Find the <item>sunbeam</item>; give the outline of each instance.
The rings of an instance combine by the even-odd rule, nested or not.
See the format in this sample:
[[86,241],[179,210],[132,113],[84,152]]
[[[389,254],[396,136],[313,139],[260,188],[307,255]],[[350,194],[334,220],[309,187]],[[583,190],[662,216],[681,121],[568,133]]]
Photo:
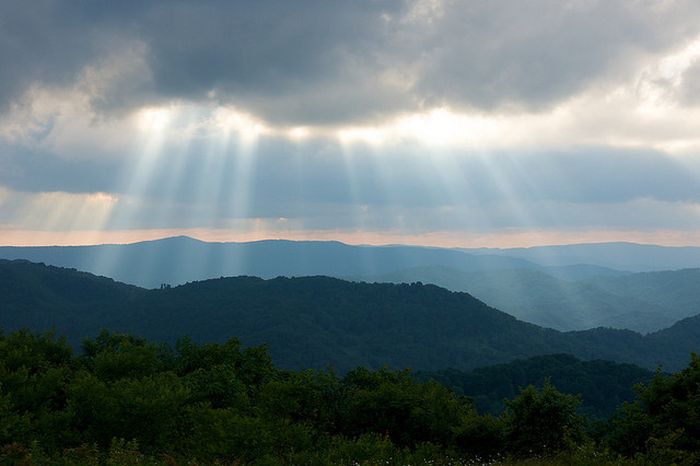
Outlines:
[[[136,224],[135,218],[139,216],[141,210],[147,202],[148,192],[155,180],[155,176],[162,168],[163,148],[167,141],[168,130],[177,113],[176,107],[143,108],[133,116],[139,139],[133,143],[132,153],[127,156],[128,163],[125,167],[118,184],[124,196],[124,201],[114,213],[109,221],[118,228],[124,228]],[[112,254],[110,250],[102,250],[95,257],[93,267],[108,274],[117,266],[118,259],[116,254]],[[146,273],[152,265],[148,258],[144,257],[141,273]],[[172,168],[165,164],[166,169]]]

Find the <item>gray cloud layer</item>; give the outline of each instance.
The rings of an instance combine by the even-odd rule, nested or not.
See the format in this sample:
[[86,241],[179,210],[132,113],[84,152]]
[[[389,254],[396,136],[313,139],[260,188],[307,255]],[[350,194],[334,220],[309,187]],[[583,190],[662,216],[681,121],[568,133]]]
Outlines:
[[550,105],[615,74],[626,73],[635,58],[682,42],[700,31],[696,20],[700,5],[694,1],[613,0],[581,1],[538,0],[533,2],[507,1],[409,1],[373,0],[353,1],[307,0],[296,2],[282,0],[198,1],[108,1],[10,0],[0,3],[0,63],[12,65],[0,67],[0,105],[16,101],[31,84],[62,85],[72,81],[88,66],[102,66],[125,48],[140,44],[144,67],[111,79],[95,94],[95,105],[104,111],[168,99],[220,100],[245,108],[269,120],[294,124],[367,120],[391,113],[438,105],[490,108],[505,106],[539,107]]
[[[441,0],[199,0],[7,0],[0,3],[0,120],[0,138],[0,223],[42,227],[54,199],[64,199],[63,211],[79,211],[85,197],[64,194],[112,193],[116,196],[93,196],[81,216],[90,219],[98,205],[114,203],[106,228],[213,227],[241,217],[297,220],[303,228],[404,229],[411,231],[516,227],[567,228],[700,228],[700,163],[696,157],[672,157],[653,149],[616,149],[605,145],[663,147],[668,142],[693,148],[697,141],[691,129],[663,115],[700,103],[700,65],[685,66],[682,76],[649,73],[644,84],[662,94],[662,105],[624,120],[625,104],[639,98],[632,75],[652,56],[681,48],[700,33],[700,3],[694,0],[532,0]],[[282,138],[289,125],[347,126],[385,121],[390,116],[442,106],[478,116],[485,110],[497,129],[499,116],[512,117],[507,127],[519,131],[520,109],[536,115],[590,89],[606,90],[576,106],[558,122],[565,135],[538,145],[538,134],[515,139],[532,143],[529,150],[459,149],[446,145],[436,150],[401,136],[372,148],[361,143],[344,145],[331,136],[338,128],[317,128],[304,141]],[[213,129],[177,139],[185,124],[174,125],[158,139],[157,129],[139,126],[137,108],[183,101],[181,120],[201,110],[197,124],[210,125],[220,103],[261,118],[275,130],[261,134],[252,153],[218,146],[226,130]],[[608,92],[622,80],[629,95],[609,103]],[[580,123],[584,137],[569,143],[570,119]],[[556,116],[521,128],[545,128]],[[464,130],[479,139],[479,121]],[[639,133],[670,135],[645,140]]]

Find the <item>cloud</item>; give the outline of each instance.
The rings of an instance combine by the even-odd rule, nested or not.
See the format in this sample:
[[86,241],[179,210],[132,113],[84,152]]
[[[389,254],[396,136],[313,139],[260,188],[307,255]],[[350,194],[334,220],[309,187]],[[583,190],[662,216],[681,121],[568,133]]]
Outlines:
[[0,106],[16,102],[33,86],[65,86],[90,74],[93,105],[101,111],[115,111],[177,99],[238,106],[268,121],[296,125],[374,121],[392,115],[445,105],[457,108],[542,108],[564,101],[580,91],[629,73],[645,58],[673,47],[700,32],[696,19],[700,8],[694,1],[535,1],[460,2],[451,0],[357,1],[305,0],[299,3],[280,0],[234,2],[215,0],[193,2],[156,0],[137,2],[21,0],[4,2],[0,8],[0,61],[13,64],[0,69]]
[[106,1],[8,0],[0,7],[0,149],[0,223],[13,231],[51,229],[233,229],[237,231],[390,232],[419,235],[522,229],[647,231],[662,228],[684,232],[700,228],[699,102],[700,3],[688,0],[475,1],[437,0],[301,0]]
[[[107,63],[114,68],[134,66],[127,61],[112,64],[113,57],[131,54],[131,60],[146,64],[140,74],[130,73],[130,79],[111,79],[103,74],[95,101],[96,106],[103,110],[158,103],[165,99],[202,100],[236,102],[269,118],[338,119],[361,112],[356,100],[359,94],[376,102],[372,111],[387,104],[392,86],[381,86],[382,65],[377,52],[385,40],[384,16],[399,14],[405,3],[390,1],[363,1],[355,2],[308,0],[300,3],[277,0],[232,2],[216,0],[197,2],[155,0],[143,2],[59,2],[54,0],[4,2],[0,10],[0,60],[13,65],[0,71],[4,85],[0,101],[5,106],[17,101],[32,86],[66,86],[89,70],[99,69]],[[307,107],[317,108],[318,115],[303,115]]]
[[693,24],[700,8],[696,2],[614,1],[572,1],[539,0],[532,2],[469,2],[445,1],[442,15],[432,23],[427,42],[422,34],[410,34],[421,44],[421,71],[417,86],[419,94],[444,104],[486,108],[501,107],[539,108],[556,104],[590,87],[608,84],[635,71],[639,64],[652,55],[676,46],[699,32],[697,24]]
[[689,105],[696,106],[700,105],[700,59],[699,59],[688,67],[683,74],[681,88],[679,93],[681,102]]
[[4,65],[0,68],[0,81],[4,84],[0,89],[0,110],[5,110],[9,105],[18,101],[28,89],[37,84],[52,86],[71,85],[84,67],[98,60],[104,54],[108,53],[129,37],[129,31],[94,10],[100,2],[62,2],[55,0],[35,0],[29,1],[11,0],[0,4],[0,59]]

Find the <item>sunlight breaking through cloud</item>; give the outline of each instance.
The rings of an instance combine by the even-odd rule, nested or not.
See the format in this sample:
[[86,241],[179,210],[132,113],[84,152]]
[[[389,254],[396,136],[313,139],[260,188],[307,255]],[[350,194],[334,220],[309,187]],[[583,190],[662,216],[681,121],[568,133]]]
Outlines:
[[[291,27],[289,37],[249,44],[250,51],[233,42],[225,55],[199,25],[192,26],[203,34],[173,50],[170,33],[140,16],[127,36],[120,20],[85,32],[95,40],[96,49],[52,51],[34,50],[60,72],[53,76],[41,62],[21,68],[27,79],[17,81],[14,67],[0,71],[7,83],[0,110],[0,201],[4,207],[3,224],[26,230],[78,228],[141,229],[241,228],[241,235],[254,231],[346,231],[357,235],[399,230],[423,235],[460,231],[465,235],[506,228],[561,231],[576,227],[598,232],[605,222],[618,231],[678,230],[679,237],[697,228],[697,184],[700,180],[700,86],[700,32],[692,19],[700,10],[691,2],[630,7],[622,2],[610,8],[609,25],[598,22],[601,5],[581,3],[562,9],[553,2],[548,6],[561,23],[550,23],[519,5],[471,5],[429,0],[369,7],[343,6],[342,14],[319,7],[318,17],[296,17],[304,34]],[[235,10],[257,25],[247,33],[256,36],[265,11]],[[495,35],[481,24],[509,24],[508,33]],[[305,40],[311,31],[328,40],[330,48]],[[654,218],[645,220],[643,202],[651,204]],[[43,206],[51,199],[56,205],[49,213]],[[333,18],[333,28],[322,21],[325,14]],[[491,49],[473,45],[492,42]]]

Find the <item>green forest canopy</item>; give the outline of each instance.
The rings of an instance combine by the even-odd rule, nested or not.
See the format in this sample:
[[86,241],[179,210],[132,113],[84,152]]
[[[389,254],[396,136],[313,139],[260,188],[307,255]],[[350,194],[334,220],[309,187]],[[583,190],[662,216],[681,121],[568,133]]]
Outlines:
[[579,397],[561,393],[548,380],[538,389],[529,385],[508,401],[499,416],[478,414],[471,400],[433,381],[418,381],[408,372],[357,368],[340,377],[330,371],[286,371],[275,368],[263,347],[244,348],[233,338],[222,344],[198,344],[182,339],[173,347],[153,344],[139,338],[105,332],[84,344],[84,354],[76,355],[62,338],[23,331],[0,335],[0,459],[5,464],[177,464],[191,460],[206,465],[215,461],[242,464],[457,464],[494,459],[511,463],[527,458],[558,464],[692,464],[700,458],[700,358],[693,355],[689,367],[673,375],[656,374],[649,384],[639,387],[635,401],[622,405],[610,421],[591,425],[578,413]]

